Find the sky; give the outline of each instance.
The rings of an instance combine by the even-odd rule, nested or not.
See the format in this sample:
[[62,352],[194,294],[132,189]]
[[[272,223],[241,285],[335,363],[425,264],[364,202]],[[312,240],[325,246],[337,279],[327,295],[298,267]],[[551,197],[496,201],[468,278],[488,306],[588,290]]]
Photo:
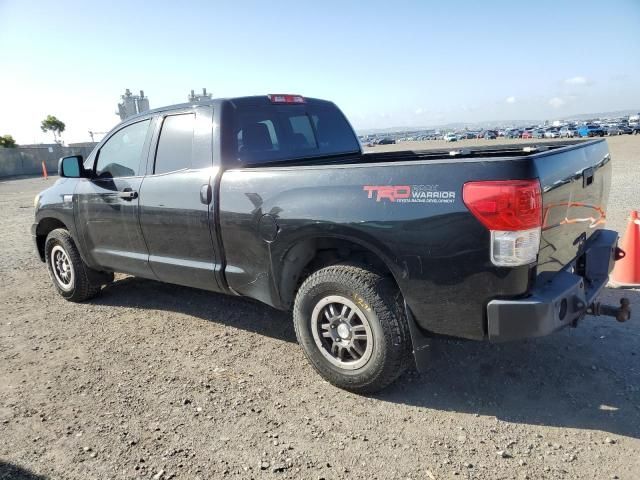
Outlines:
[[50,113],[66,123],[65,142],[89,141],[88,130],[107,131],[118,123],[117,104],[126,87],[135,92],[144,89],[152,108],[186,101],[189,90],[205,87],[217,98],[272,93],[293,93],[332,100],[343,110],[356,129],[435,125],[453,122],[560,119],[576,114],[640,108],[640,0],[442,1],[268,1],[94,1],[0,0],[0,135],[11,134],[20,143],[50,142],[53,137],[40,131],[40,122]]

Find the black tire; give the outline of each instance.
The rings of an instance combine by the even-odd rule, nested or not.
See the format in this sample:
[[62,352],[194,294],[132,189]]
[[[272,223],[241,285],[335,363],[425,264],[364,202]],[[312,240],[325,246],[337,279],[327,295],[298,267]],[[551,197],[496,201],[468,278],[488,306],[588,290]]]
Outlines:
[[[74,302],[81,302],[96,296],[101,291],[101,285],[92,284],[89,279],[90,269],[85,265],[69,232],[64,229],[55,229],[48,234],[45,243],[45,259],[50,277],[55,288],[60,295],[67,300]],[[57,271],[53,263],[61,265],[65,272]],[[65,274],[69,275],[67,283],[65,279]]]
[[[310,363],[322,377],[335,386],[358,393],[372,393],[382,389],[394,381],[410,365],[411,341],[401,295],[393,280],[358,265],[338,264],[318,270],[305,280],[297,293],[294,306],[293,318],[297,339]],[[339,299],[337,305],[351,303],[355,311],[356,323],[361,321],[362,325],[350,325],[349,334],[353,339],[341,339],[325,338],[325,333],[337,337],[336,332],[340,332],[340,324],[336,329],[334,323],[327,323],[321,328],[320,320],[327,322],[328,309],[334,304],[332,299]],[[369,350],[369,340],[362,340],[359,349],[365,352],[358,361],[340,366],[341,358],[330,359],[334,348],[328,345],[354,345],[356,328],[363,329],[366,323],[370,329],[360,334],[370,336],[372,345]],[[325,325],[331,325],[332,331]],[[354,366],[363,361],[360,366]]]

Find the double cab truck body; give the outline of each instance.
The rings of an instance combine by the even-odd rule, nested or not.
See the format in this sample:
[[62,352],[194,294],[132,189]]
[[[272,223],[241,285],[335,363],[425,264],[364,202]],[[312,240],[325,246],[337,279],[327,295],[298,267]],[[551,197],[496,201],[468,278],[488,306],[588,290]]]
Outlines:
[[[605,140],[555,142],[466,149],[364,153],[348,121],[333,103],[289,94],[215,100],[148,111],[121,123],[108,134],[87,158],[69,157],[60,160],[60,180],[36,197],[36,216],[32,231],[41,260],[45,261],[56,289],[67,299],[80,302],[97,294],[116,272],[223,293],[250,297],[282,310],[292,309],[297,337],[309,361],[324,378],[344,388],[364,392],[380,389],[397,377],[409,363],[412,350],[419,367],[426,361],[420,352],[434,334],[478,340],[505,341],[544,335],[578,322],[592,307],[618,255],[617,234],[604,228],[611,175],[611,160]],[[627,309],[615,313],[626,318]]]

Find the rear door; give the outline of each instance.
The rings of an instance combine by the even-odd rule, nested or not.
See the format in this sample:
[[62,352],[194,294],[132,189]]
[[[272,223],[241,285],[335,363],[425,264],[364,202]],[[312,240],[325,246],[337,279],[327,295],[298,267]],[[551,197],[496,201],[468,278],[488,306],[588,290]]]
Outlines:
[[211,107],[204,106],[181,111],[173,111],[159,117],[157,131],[154,135],[152,153],[149,158],[148,171],[140,190],[140,223],[149,253],[149,263],[157,278],[165,282],[219,291],[215,273],[220,259],[214,248],[213,223],[214,206],[213,183],[218,172],[212,166],[212,131],[213,127]]
[[94,178],[80,180],[76,189],[77,205],[76,225],[84,242],[89,261],[102,268],[149,278],[154,278],[148,264],[148,254],[138,220],[139,206],[139,193],[151,137],[151,119],[145,119],[124,126],[112,134],[100,147],[91,166]]

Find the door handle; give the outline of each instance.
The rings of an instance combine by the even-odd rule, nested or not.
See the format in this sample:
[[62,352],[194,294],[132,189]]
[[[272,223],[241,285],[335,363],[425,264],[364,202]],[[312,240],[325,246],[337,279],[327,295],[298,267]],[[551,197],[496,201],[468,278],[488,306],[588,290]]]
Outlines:
[[136,191],[126,190],[118,193],[118,197],[124,200],[130,201],[135,199],[138,197],[138,193]]
[[212,190],[210,185],[206,184],[201,186],[200,195],[200,200],[202,204],[208,205],[211,203],[212,197]]

